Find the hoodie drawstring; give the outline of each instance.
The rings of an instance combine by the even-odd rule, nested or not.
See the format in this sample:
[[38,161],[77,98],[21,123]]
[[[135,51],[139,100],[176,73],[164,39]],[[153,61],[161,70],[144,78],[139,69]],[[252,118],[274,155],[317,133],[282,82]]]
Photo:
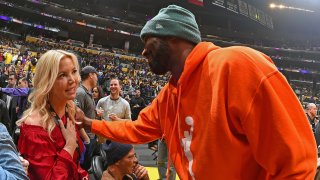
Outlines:
[[[174,124],[171,134],[170,142],[168,148],[168,155],[169,153],[167,167],[167,172],[170,172],[170,150],[171,148],[173,135],[175,131],[177,123],[178,123],[178,132],[179,144],[180,142],[180,128],[179,115],[180,107],[181,91],[181,86],[182,85],[178,84],[178,98],[176,116],[174,122]],[[175,161],[176,161],[176,157],[177,155],[176,153],[174,160]],[[169,176],[167,176],[166,179],[168,180],[169,178]],[[181,151],[181,148],[180,149]],[[181,159],[182,161],[182,158]]]
[[[165,130],[166,130],[165,126],[166,128],[166,124],[167,120],[165,120],[164,123],[164,129],[163,127],[164,131],[160,140],[162,141],[164,138],[166,134]],[[167,98],[166,107],[165,117],[167,117],[168,113],[169,99],[171,98]]]

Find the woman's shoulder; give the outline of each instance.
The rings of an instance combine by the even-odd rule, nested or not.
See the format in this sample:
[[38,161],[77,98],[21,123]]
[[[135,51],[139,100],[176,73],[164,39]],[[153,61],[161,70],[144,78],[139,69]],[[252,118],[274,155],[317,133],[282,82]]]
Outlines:
[[31,113],[25,117],[21,124],[21,126],[20,128],[22,132],[22,134],[27,134],[27,136],[31,136],[31,134],[33,134],[37,136],[48,136],[47,128],[45,127],[43,122],[42,117],[39,112],[33,112]]
[[[36,155],[39,154],[39,151],[46,151],[45,155],[46,154],[53,154],[56,147],[55,143],[54,143],[58,138],[59,140],[56,128],[53,129],[50,136],[48,132],[47,128],[44,127],[41,116],[38,112],[34,112],[24,118],[26,118],[22,123],[20,129],[20,135],[18,145],[19,149],[22,153],[34,156],[38,156]],[[43,155],[44,152],[41,152],[40,155]],[[53,150],[48,150],[48,149],[52,149]]]
[[39,111],[35,111],[26,116],[24,121],[22,122],[26,125],[39,126],[43,127],[42,126],[42,119],[40,114]]

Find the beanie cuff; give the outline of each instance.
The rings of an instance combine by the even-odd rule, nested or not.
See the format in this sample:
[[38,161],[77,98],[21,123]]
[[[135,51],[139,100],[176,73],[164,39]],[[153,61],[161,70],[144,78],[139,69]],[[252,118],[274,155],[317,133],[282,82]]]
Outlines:
[[201,41],[200,33],[199,30],[188,24],[184,23],[180,21],[176,21],[171,19],[159,19],[155,20],[152,20],[148,21],[143,29],[142,29],[141,33],[141,37],[143,40],[146,36],[150,35],[159,36],[172,36],[181,38],[197,44]]

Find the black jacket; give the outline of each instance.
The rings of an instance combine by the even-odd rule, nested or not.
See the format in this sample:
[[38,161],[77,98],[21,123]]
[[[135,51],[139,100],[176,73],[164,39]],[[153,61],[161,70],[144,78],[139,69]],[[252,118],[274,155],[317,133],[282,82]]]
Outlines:
[[5,105],[6,108],[9,116],[9,120],[10,128],[7,127],[7,128],[10,134],[11,133],[15,130],[13,129],[17,126],[15,124],[18,119],[17,115],[16,108],[18,104],[18,97],[16,96],[17,97],[12,97],[11,102],[10,100],[9,108],[7,108],[7,101],[6,103],[7,99],[7,95],[3,94],[4,93],[0,93],[2,94],[2,100],[4,101]]
[[146,105],[144,99],[141,97],[134,97],[130,100],[130,104],[131,108],[130,106],[132,113],[132,120],[136,120],[141,110],[146,107]]
[[12,134],[12,126],[11,121],[9,117],[9,114],[7,109],[6,104],[3,100],[0,99],[0,122],[3,123],[6,127],[9,133]]

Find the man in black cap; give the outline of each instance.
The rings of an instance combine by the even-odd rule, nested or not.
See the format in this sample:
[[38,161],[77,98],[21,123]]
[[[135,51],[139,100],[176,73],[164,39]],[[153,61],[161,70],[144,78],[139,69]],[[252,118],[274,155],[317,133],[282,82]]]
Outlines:
[[106,169],[103,173],[102,179],[101,180],[128,179],[149,180],[148,172],[147,171],[145,167],[138,164],[138,162],[133,146],[128,144],[123,144],[108,140],[102,147],[106,153],[106,159],[104,164],[106,168]]
[[97,84],[98,79],[97,74],[97,72],[95,68],[91,66],[86,66],[81,70],[80,74],[81,78],[81,84],[77,90],[76,102],[78,107],[82,110],[83,110],[86,116],[89,117],[94,118],[96,117],[95,108],[95,102],[93,98],[92,97],[92,90]]
[[[76,105],[83,111],[87,117],[96,118],[95,105],[96,107],[95,102],[92,96],[92,90],[97,84],[98,79],[97,74],[97,72],[95,68],[91,66],[86,66],[81,70],[80,74],[81,78],[81,83],[79,87],[77,88],[76,97],[75,102],[76,100]],[[83,164],[82,165],[84,169],[88,170],[90,167],[91,162],[93,154],[94,148],[96,146],[96,142],[94,139],[95,135],[88,131],[86,133],[83,128],[79,131],[86,145],[86,151]]]

